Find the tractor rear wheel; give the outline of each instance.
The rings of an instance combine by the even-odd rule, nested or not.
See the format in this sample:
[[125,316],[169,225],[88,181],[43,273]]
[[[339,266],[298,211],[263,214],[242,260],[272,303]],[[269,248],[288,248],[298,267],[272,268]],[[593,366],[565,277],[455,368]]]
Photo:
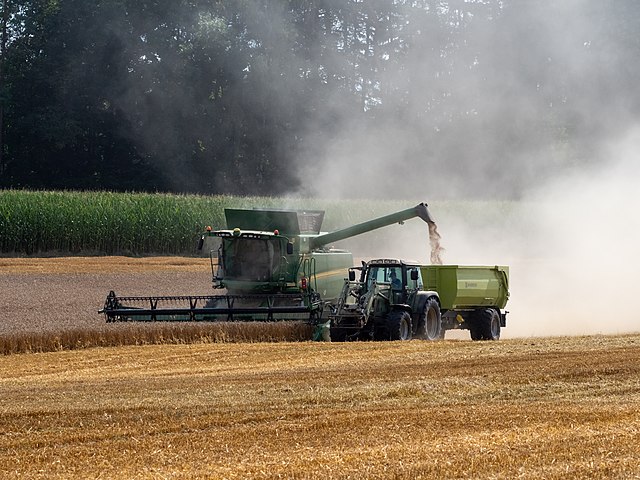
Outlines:
[[406,311],[398,310],[394,310],[389,315],[387,319],[387,323],[389,334],[389,340],[397,340],[406,341],[411,340],[412,336],[411,317]]

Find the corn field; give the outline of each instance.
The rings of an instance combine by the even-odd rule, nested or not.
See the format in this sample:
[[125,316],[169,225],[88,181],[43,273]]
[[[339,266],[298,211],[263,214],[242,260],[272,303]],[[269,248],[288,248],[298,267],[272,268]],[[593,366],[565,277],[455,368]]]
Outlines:
[[[324,230],[328,231],[413,206],[413,201],[334,200],[303,198],[249,197],[97,192],[2,190],[0,194],[0,254],[120,254],[133,255],[156,254],[194,254],[199,234],[209,225],[215,228],[225,228],[224,209],[260,207],[325,210]],[[439,202],[437,212],[477,219],[480,208],[477,203]]]
[[133,254],[154,251],[160,253],[175,253],[189,250],[198,231],[202,230],[202,223],[207,220],[211,223],[216,220],[218,198],[190,197],[166,195],[66,192],[9,191],[0,192],[0,228],[2,232],[0,250],[4,253],[23,253],[30,254],[48,252],[74,253],[89,252],[112,254],[120,252]]
[[24,254],[52,253],[137,254],[153,253],[162,254],[188,254],[194,252],[198,236],[208,224],[216,228],[224,227],[224,208],[232,206],[245,207],[265,203],[262,199],[236,199],[232,197],[135,193],[28,191],[7,190],[0,193],[0,252]]

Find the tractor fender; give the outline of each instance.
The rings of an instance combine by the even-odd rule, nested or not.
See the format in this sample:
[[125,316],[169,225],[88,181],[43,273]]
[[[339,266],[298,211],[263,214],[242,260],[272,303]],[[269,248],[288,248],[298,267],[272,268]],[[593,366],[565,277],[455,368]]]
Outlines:
[[440,301],[438,293],[434,291],[420,291],[416,293],[415,303],[414,301],[415,308],[414,313],[420,314],[423,311],[428,300],[435,297],[440,305]]
[[411,306],[407,304],[394,304],[390,307],[393,312],[394,310],[405,311],[411,315],[413,314],[413,310]]

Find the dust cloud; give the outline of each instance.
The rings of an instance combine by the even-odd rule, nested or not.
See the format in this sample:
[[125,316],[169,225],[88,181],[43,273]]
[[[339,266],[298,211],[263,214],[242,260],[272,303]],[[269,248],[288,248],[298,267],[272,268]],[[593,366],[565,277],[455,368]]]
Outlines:
[[[633,333],[640,332],[640,317],[635,308],[640,261],[640,221],[637,214],[640,208],[640,126],[621,136],[618,140],[602,145],[601,154],[610,160],[605,163],[575,170],[542,185],[519,200],[489,200],[429,201],[430,214],[435,218],[440,234],[440,260],[445,264],[474,265],[507,265],[510,269],[510,300],[506,309],[509,313],[506,327],[502,332],[502,338]],[[426,244],[427,228],[420,220],[412,220],[401,226],[390,226],[343,243],[359,258],[368,259],[378,257],[400,258],[423,263],[438,263],[430,258],[431,250]]]
[[507,308],[509,312],[507,328],[503,330],[503,337],[566,335],[612,334],[640,331],[640,316],[634,308],[634,299],[637,294],[636,280],[640,263],[640,222],[636,213],[640,207],[640,129],[635,129],[619,141],[611,144],[604,150],[613,161],[601,166],[594,166],[559,178],[530,193],[522,200],[501,205],[490,202],[467,203],[467,208],[476,210],[476,216],[484,219],[483,223],[474,220],[456,207],[439,211],[437,203],[432,201],[431,212],[438,217],[447,247],[445,263],[466,264],[510,265],[511,297]]
[[[415,29],[406,39],[407,55],[402,57],[402,69],[379,58],[380,96],[375,89],[369,94],[370,100],[381,103],[381,111],[368,116],[359,115],[340,104],[341,98],[328,96],[323,110],[307,120],[306,148],[300,152],[299,165],[303,189],[319,195],[347,198],[464,199],[525,198],[530,192],[581,165],[586,166],[608,161],[600,156],[600,146],[631,126],[640,114],[640,92],[637,87],[637,39],[631,18],[640,18],[640,4],[622,1],[615,9],[610,3],[593,0],[539,1],[490,1],[482,2],[401,2],[408,30]],[[326,128],[326,117],[331,118],[331,129]]]
[[520,259],[514,258],[512,272],[512,301],[510,307],[514,313],[509,335],[592,334],[596,333],[609,334],[640,331],[640,317],[632,304],[637,291],[637,270],[640,265],[640,222],[636,216],[640,203],[640,166],[638,160],[640,153],[640,130],[635,129],[627,136],[608,148],[612,163],[557,180],[529,196],[530,208],[538,211],[531,219],[534,223],[526,228],[530,235],[526,243],[512,245],[511,252],[519,252]]
[[[509,266],[511,279],[508,324],[503,337],[610,334],[640,331],[640,316],[634,308],[636,270],[640,267],[640,223],[636,213],[640,204],[640,98],[637,86],[637,42],[630,19],[640,16],[640,8],[633,2],[621,2],[616,9],[606,2],[572,0],[564,2],[473,2],[477,13],[490,8],[492,13],[461,17],[451,2],[441,2],[436,24],[415,36],[405,69],[387,72],[389,82],[398,86],[405,78],[407,97],[397,116],[390,115],[365,123],[358,117],[336,115],[330,138],[316,123],[309,122],[308,150],[301,152],[301,178],[313,178],[317,194],[330,198],[406,199],[407,205],[426,200],[442,234],[440,259],[429,259],[424,223],[410,221],[403,228],[385,231],[386,238],[363,237],[352,250],[361,249],[363,256],[387,256],[434,263]],[[439,26],[466,25],[449,44],[438,37]],[[340,113],[339,107],[328,102],[327,110]]]

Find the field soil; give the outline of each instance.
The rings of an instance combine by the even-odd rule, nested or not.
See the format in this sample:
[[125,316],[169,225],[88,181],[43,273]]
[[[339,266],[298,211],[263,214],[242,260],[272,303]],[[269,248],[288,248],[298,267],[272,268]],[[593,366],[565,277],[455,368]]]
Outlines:
[[[207,343],[116,346],[0,356],[0,478],[159,478],[291,478],[414,479],[419,478],[640,479],[640,335],[549,338],[525,338],[486,342],[452,339],[441,341],[322,343],[307,342],[255,343]],[[209,259],[94,257],[55,259],[0,259],[0,340],[32,332],[107,328],[98,312],[109,290],[131,295],[210,293]]]
[[185,478],[332,478],[373,479],[377,478],[608,479],[640,479],[640,335],[613,337],[585,337],[474,342],[461,340],[331,344],[306,342],[133,346],[0,356],[0,432],[0,478]]
[[209,258],[169,257],[134,258],[114,256],[110,257],[17,258],[0,258],[0,335],[29,332],[57,332],[64,329],[83,328],[104,328],[104,318],[96,312],[104,305],[107,294],[112,290],[121,295],[205,295],[214,293],[211,287],[211,269]]

